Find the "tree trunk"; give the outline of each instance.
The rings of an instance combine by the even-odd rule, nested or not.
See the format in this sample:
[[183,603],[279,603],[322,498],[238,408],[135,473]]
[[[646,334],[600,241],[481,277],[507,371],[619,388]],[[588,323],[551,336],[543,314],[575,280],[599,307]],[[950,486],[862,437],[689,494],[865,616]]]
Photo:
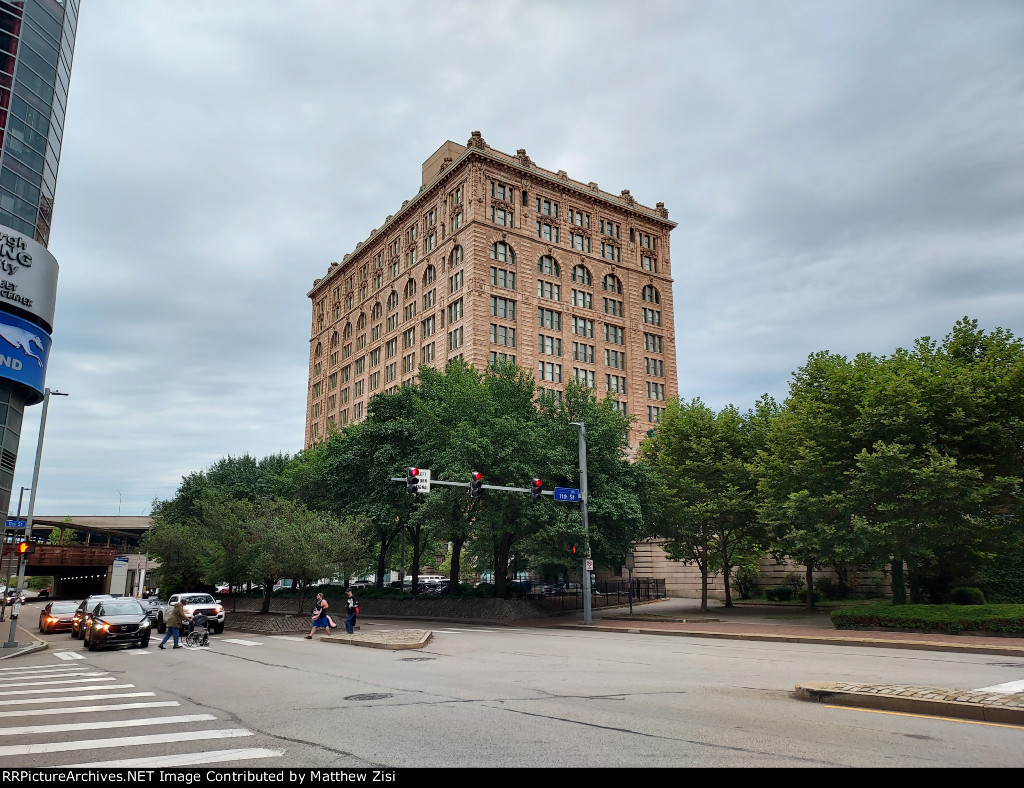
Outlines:
[[445,595],[455,598],[459,598],[459,583],[461,556],[461,551],[466,538],[465,536],[459,536],[452,539],[452,554],[450,574],[451,576],[451,581]]
[[815,607],[814,602],[814,587],[813,566],[809,564],[805,566],[806,593],[807,597],[806,602],[808,611],[813,611]]
[[893,557],[891,565],[891,583],[892,599],[893,605],[902,605],[906,604],[906,590],[903,567],[903,560],[902,555],[897,555]]
[[510,532],[504,532],[501,537],[496,547],[495,556],[494,581],[495,579],[495,597],[505,597],[506,585],[505,581],[508,570],[510,552],[515,539],[514,535]]
[[734,607],[732,600],[730,583],[732,567],[728,565],[723,566],[723,571],[725,587],[725,600],[724,605],[726,608],[730,608]]
[[703,614],[708,612],[708,564],[706,560],[700,563],[700,567],[702,583],[701,605],[700,610]]
[[261,612],[265,614],[269,612],[270,605],[273,588],[276,578],[264,579],[263,598]]

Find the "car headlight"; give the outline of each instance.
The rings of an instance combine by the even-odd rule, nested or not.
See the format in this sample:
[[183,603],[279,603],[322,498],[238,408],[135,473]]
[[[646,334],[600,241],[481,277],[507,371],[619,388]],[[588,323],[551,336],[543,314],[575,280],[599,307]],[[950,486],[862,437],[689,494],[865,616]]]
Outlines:
[[151,624],[148,618],[146,618],[141,622],[140,627],[140,628],[144,629],[145,628],[149,628]]

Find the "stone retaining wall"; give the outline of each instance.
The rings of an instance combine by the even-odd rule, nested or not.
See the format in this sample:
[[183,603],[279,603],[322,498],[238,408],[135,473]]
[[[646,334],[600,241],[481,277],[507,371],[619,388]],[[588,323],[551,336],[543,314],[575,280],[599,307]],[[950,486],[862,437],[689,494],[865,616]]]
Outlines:
[[[408,617],[455,618],[491,620],[513,620],[547,616],[548,612],[524,600],[484,599],[480,598],[452,600],[441,597],[424,596],[418,599],[379,599],[373,598],[359,599],[360,615],[365,617],[386,616],[399,618]],[[271,600],[270,611],[274,613],[308,615],[313,606],[312,598],[306,600],[300,612],[299,599],[276,597]],[[233,611],[250,613],[259,611],[263,605],[261,599],[222,597],[229,617]],[[329,598],[331,615],[340,623],[339,616],[344,618],[344,596],[340,592],[336,601]]]

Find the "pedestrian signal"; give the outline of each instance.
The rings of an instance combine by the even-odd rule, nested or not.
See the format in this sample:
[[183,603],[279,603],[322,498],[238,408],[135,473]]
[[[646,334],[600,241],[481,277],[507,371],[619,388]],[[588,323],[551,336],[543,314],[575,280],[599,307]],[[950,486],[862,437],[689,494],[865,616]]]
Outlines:
[[536,502],[540,500],[542,491],[543,484],[542,480],[538,478],[534,478],[532,482],[531,491],[531,501]]
[[478,498],[481,496],[482,488],[482,481],[483,477],[482,472],[472,471],[469,486],[469,493],[471,498]]
[[35,551],[35,545],[31,543],[26,541],[22,541],[17,544],[16,548],[18,555],[24,555],[33,554]]
[[407,469],[406,488],[407,492],[413,494],[417,492],[419,472],[419,469],[415,467],[410,467]]

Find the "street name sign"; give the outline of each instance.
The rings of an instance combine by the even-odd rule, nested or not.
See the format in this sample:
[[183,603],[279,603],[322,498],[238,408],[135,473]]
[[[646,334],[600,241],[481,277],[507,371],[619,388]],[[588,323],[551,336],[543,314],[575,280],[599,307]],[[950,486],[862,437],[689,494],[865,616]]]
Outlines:
[[5,528],[25,528],[27,521],[23,519],[7,519],[5,522]]
[[577,502],[580,500],[579,495],[581,491],[577,488],[573,488],[555,487],[553,493],[554,501]]

